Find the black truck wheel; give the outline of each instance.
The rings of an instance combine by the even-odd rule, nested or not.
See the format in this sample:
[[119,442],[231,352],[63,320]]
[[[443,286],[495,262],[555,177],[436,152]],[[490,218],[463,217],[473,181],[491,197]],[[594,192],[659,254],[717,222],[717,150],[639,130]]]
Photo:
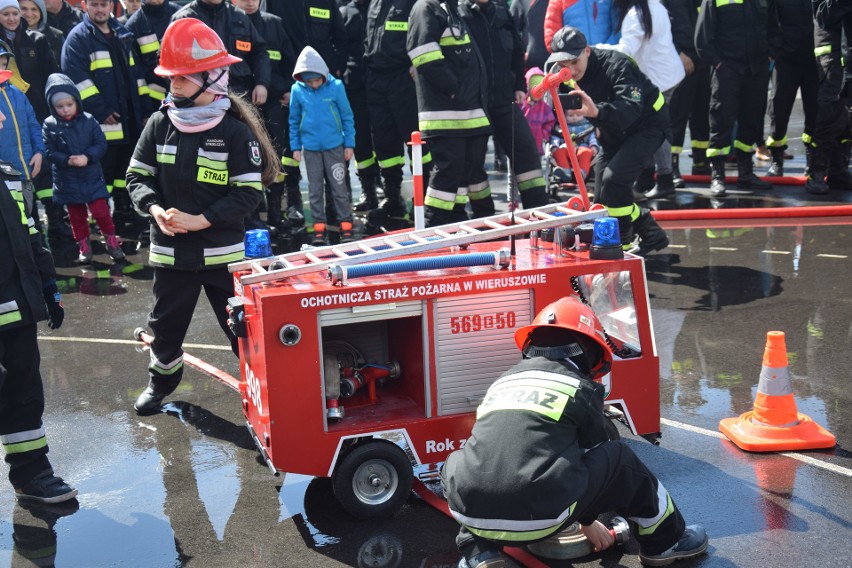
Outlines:
[[391,442],[374,440],[357,445],[343,457],[332,475],[332,484],[335,495],[345,510],[353,516],[360,518],[391,517],[396,514],[406,502],[411,491],[413,480],[413,472],[411,463],[403,450]]

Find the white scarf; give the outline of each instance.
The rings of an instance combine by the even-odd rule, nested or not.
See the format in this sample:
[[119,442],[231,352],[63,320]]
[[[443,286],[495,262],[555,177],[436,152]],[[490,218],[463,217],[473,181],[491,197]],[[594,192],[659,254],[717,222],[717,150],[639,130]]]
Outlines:
[[231,100],[227,97],[221,97],[216,99],[208,105],[185,108],[177,108],[171,103],[169,103],[167,112],[170,119],[176,128],[180,131],[186,133],[193,133],[208,130],[219,124],[223,119],[227,111],[231,106]]

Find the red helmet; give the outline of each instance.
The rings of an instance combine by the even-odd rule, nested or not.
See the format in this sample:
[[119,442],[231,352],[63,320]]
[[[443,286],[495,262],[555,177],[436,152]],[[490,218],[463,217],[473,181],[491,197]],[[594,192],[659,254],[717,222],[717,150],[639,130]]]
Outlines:
[[166,30],[161,43],[160,54],[160,62],[154,71],[156,75],[165,77],[194,74],[230,65],[243,60],[228,53],[221,39],[216,32],[199,20],[192,18],[184,18],[171,23]]
[[[515,343],[524,352],[529,346],[530,336],[534,330],[544,327],[562,329],[584,336],[592,340],[600,346],[602,350],[601,362],[592,369],[593,376],[608,372],[613,360],[612,351],[606,341],[606,335],[598,318],[591,308],[583,303],[580,299],[573,295],[564,297],[548,305],[538,313],[531,324],[517,329],[514,335]],[[568,353],[574,355],[580,353]]]

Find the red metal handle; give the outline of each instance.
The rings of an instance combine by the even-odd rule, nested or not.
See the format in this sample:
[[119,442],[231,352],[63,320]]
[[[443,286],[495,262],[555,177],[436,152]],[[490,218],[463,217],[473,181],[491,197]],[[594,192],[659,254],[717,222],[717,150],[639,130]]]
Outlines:
[[545,92],[549,90],[553,87],[556,87],[560,84],[568,81],[573,77],[569,68],[563,68],[557,73],[553,73],[546,75],[542,82],[535,86],[531,92],[532,97],[536,99],[540,99],[544,96]]

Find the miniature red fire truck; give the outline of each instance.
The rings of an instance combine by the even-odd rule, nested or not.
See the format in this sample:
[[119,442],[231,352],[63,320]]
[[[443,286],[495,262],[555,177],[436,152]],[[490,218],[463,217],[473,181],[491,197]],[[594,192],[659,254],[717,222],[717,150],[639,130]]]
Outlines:
[[362,517],[393,515],[404,504],[411,490],[414,467],[443,462],[449,453],[463,447],[473,425],[477,407],[490,383],[521,359],[512,335],[517,328],[529,324],[539,309],[565,295],[577,294],[599,315],[617,357],[606,380],[607,403],[633,432],[655,442],[659,434],[659,369],[650,316],[643,259],[627,254],[616,260],[592,260],[581,234],[603,211],[579,212],[557,204],[433,229],[409,232],[234,264],[236,296],[232,301],[231,316],[240,338],[242,403],[248,426],[264,459],[273,471],[332,477],[335,494],[347,512]]

